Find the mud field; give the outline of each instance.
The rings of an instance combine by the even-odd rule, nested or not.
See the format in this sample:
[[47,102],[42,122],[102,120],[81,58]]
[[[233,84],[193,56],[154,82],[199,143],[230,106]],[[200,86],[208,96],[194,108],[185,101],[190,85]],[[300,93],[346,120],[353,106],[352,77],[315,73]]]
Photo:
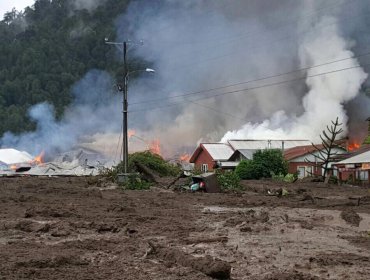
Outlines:
[[[90,178],[0,178],[0,279],[188,279],[198,279],[227,278],[227,275],[213,272],[229,270],[233,279],[370,279],[370,193],[368,188],[331,186],[327,187],[319,183],[299,183],[287,185],[270,182],[247,181],[243,183],[247,190],[241,193],[206,194],[202,193],[184,193],[156,188],[146,191],[124,191],[100,184]],[[282,186],[288,190],[288,196],[279,196]]]

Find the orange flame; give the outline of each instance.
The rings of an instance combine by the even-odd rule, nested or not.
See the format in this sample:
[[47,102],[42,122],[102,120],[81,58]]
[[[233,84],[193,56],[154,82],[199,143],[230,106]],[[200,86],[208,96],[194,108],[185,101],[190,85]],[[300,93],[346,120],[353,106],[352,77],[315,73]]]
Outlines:
[[136,135],[136,131],[134,130],[128,130],[128,136],[129,140],[131,137]]
[[45,154],[45,153],[43,150],[39,155],[34,158],[30,163],[33,165],[39,165],[44,163],[43,159]]
[[150,144],[149,148],[150,152],[154,154],[161,155],[161,151],[160,142],[157,138],[157,140],[153,140]]
[[17,166],[15,165],[11,165],[10,168],[11,170],[15,171],[17,168]]
[[182,154],[179,159],[181,160],[179,161],[185,162],[189,162],[189,161],[191,157],[189,154]]
[[349,152],[350,151],[354,151],[360,148],[361,145],[359,143],[355,142],[351,143],[349,143],[347,148]]

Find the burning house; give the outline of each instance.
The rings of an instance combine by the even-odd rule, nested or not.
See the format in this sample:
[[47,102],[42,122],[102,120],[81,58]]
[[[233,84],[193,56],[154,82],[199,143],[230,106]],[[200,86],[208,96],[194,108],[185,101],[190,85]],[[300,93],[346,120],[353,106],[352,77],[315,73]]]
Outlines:
[[340,161],[334,164],[333,163],[334,171],[334,175],[336,175],[340,181],[358,182],[362,182],[367,184],[370,183],[370,178],[369,174],[370,170],[370,118],[367,119],[368,125],[368,133],[361,146],[359,141],[351,143],[347,146],[348,153],[342,156]]
[[370,181],[370,146],[366,147],[366,151],[358,153],[355,155],[334,164],[335,171],[335,175],[337,175],[340,181],[357,182],[363,182],[369,185]]

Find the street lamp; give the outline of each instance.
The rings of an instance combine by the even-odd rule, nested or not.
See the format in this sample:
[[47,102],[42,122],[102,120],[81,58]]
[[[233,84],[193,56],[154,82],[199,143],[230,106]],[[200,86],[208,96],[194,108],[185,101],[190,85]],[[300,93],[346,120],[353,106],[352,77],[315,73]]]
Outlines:
[[[128,44],[134,44],[136,43],[129,42],[123,41],[125,42],[112,42],[105,38],[105,44],[111,45],[122,46],[123,51],[124,71],[124,81],[123,85],[118,84],[118,90],[123,92],[123,132],[122,130],[123,136],[123,144],[122,142],[123,152],[124,174],[127,174],[128,170],[128,113],[128,83],[129,75],[136,72],[145,72],[154,73],[155,70],[148,68],[140,70],[129,71],[127,61],[127,56]],[[140,45],[144,44],[141,40]]]

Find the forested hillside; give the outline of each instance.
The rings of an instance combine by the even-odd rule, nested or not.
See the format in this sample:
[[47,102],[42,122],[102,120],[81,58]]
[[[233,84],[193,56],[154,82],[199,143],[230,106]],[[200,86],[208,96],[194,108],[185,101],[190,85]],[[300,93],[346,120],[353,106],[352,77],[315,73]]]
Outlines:
[[114,21],[118,15],[124,12],[130,0],[108,0],[93,10],[79,9],[73,9],[72,0],[37,0],[33,6],[27,8],[21,13],[15,10],[8,12],[0,23],[0,135],[7,131],[18,132],[33,129],[34,124],[28,118],[27,111],[30,106],[40,102],[47,101],[54,104],[58,118],[62,115],[65,107],[69,104],[71,98],[70,93],[71,86],[77,81],[90,69],[94,68],[107,70],[116,75],[120,72],[120,63],[117,59],[117,50],[104,44],[104,39],[107,35],[114,40],[115,32]]

